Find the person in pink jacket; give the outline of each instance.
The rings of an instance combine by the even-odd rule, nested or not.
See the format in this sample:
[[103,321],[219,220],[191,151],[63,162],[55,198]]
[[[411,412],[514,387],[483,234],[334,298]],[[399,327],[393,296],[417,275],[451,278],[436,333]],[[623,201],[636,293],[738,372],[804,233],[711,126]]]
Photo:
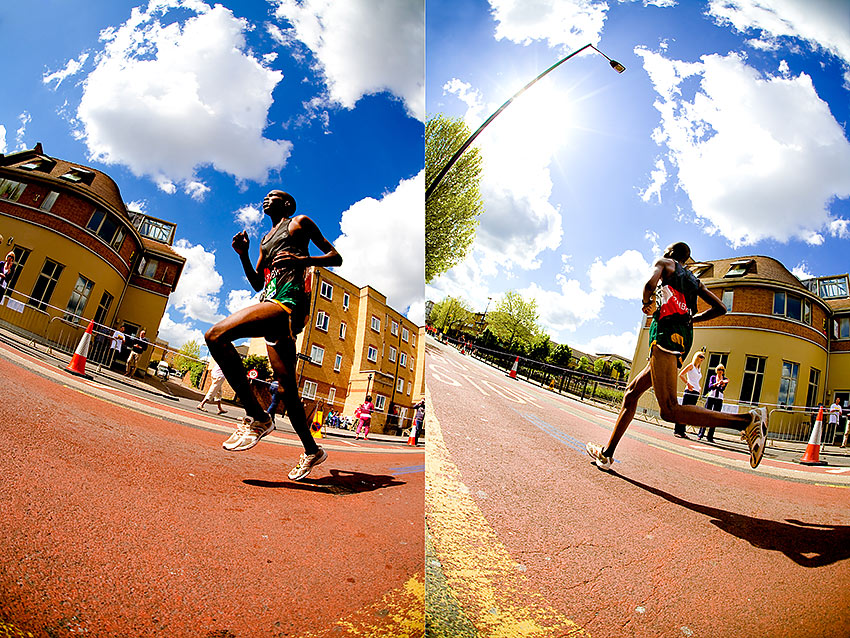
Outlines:
[[359,420],[356,432],[355,439],[359,438],[362,429],[364,433],[364,441],[368,436],[372,412],[374,408],[371,395],[367,395],[366,400],[357,410],[356,416]]

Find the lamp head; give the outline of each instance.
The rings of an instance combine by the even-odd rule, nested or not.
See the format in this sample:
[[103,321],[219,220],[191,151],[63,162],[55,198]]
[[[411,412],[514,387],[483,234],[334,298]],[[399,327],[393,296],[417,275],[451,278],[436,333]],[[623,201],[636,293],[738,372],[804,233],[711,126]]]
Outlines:
[[623,73],[625,70],[625,66],[618,62],[618,61],[612,59],[610,60],[609,61],[610,65],[613,69],[619,73]]

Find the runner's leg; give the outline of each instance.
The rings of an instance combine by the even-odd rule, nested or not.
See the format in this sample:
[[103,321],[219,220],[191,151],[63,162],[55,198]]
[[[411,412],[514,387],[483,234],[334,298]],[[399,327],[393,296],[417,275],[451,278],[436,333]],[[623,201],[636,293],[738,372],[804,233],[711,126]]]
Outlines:
[[296,355],[294,342],[287,337],[281,337],[275,346],[267,345],[269,360],[279,385],[278,394],[283,402],[285,410],[293,427],[301,442],[307,455],[312,455],[318,451],[318,447],[311,433],[302,401],[299,397],[296,374]]
[[615,428],[603,453],[607,457],[611,458],[617,445],[626,431],[635,414],[638,400],[642,394],[648,390],[652,385],[652,379],[650,367],[648,364],[628,385],[625,392],[622,406],[615,423]]

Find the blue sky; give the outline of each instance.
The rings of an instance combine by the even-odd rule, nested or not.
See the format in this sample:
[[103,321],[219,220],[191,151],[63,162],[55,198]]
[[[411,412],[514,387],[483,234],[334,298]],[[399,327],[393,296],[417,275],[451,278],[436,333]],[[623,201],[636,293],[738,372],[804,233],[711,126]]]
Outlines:
[[0,152],[10,153],[42,142],[46,154],[100,169],[115,179],[128,205],[177,224],[175,248],[189,260],[161,325],[160,336],[176,346],[201,335],[210,324],[249,302],[251,293],[229,241],[236,232],[246,228],[252,236],[252,262],[258,255],[259,237],[271,226],[261,213],[261,199],[273,187],[293,193],[300,213],[311,216],[345,258],[337,272],[358,285],[370,285],[386,295],[390,304],[421,324],[423,320],[424,227],[422,134],[424,115],[424,21],[422,0],[312,0],[224,1],[213,4],[197,0],[103,0],[78,3],[67,0],[0,2],[0,57],[6,61],[0,108]]
[[477,139],[485,161],[482,186],[485,209],[473,248],[466,261],[425,288],[428,300],[461,295],[478,311],[495,307],[502,293],[513,289],[537,300],[541,323],[554,340],[589,352],[633,355],[640,320],[639,295],[652,263],[670,242],[688,241],[695,259],[708,260],[748,255],[771,255],[800,277],[847,273],[850,230],[850,4],[842,0],[607,0],[542,0],[532,3],[504,0],[428,0],[427,21],[426,113],[464,117],[472,131],[521,86],[566,54],[590,43],[628,68],[621,76],[592,50],[567,61],[504,111]]

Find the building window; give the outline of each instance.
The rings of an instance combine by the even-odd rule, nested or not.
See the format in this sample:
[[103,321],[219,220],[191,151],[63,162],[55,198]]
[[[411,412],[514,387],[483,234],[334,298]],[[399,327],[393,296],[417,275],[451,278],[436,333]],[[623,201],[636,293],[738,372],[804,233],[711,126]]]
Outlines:
[[400,353],[399,358],[399,364],[402,368],[407,366],[407,354],[405,353]]
[[142,216],[139,220],[138,228],[141,235],[158,242],[171,245],[175,228],[175,224]]
[[783,361],[778,397],[778,405],[791,405],[794,401],[796,393],[796,389],[799,364],[791,362]]
[[376,362],[377,358],[378,352],[376,348],[372,346],[368,346],[367,355],[367,360],[372,362]]
[[406,344],[409,340],[409,332],[407,328],[403,328],[402,331],[402,339]]
[[722,293],[722,302],[728,311],[732,311],[733,305],[734,289],[724,289]]
[[108,244],[112,243],[119,228],[119,224],[116,218],[102,210],[99,209],[94,212],[87,225],[86,228],[102,239]]
[[409,396],[410,396],[412,389],[412,382],[410,381],[408,381],[407,386],[407,390],[406,394]]
[[835,339],[845,339],[850,338],[850,317],[840,317],[833,320],[833,334]]
[[79,275],[66,308],[64,319],[68,321],[75,321],[79,319],[86,305],[93,286],[93,282],[84,277]]
[[12,201],[16,203],[26,188],[26,184],[7,179],[0,179],[0,198]]
[[398,331],[399,325],[396,321],[392,321],[391,326],[391,333],[394,337],[398,335]]
[[371,319],[371,327],[374,331],[379,332],[380,332],[380,320],[377,316],[372,316]]
[[327,333],[329,326],[329,315],[322,311],[317,312],[316,327],[317,328]]
[[60,193],[53,191],[48,193],[47,197],[41,202],[40,209],[46,211],[50,211],[57,200]]
[[146,278],[154,279],[160,263],[158,259],[150,258],[141,258],[139,269],[139,273]]
[[397,381],[396,388],[396,392],[400,392],[399,393],[403,392],[405,383],[403,378],[398,378]]
[[751,260],[740,261],[732,262],[728,271],[724,276],[728,278],[737,277],[741,277],[746,274],[750,266],[754,262]]
[[334,403],[335,399],[335,394],[336,390],[333,386],[329,390],[327,400],[328,404],[333,408]]
[[395,347],[390,346],[389,353],[389,361],[391,362],[395,362],[396,360],[397,351]]
[[333,286],[329,283],[323,280],[320,286],[320,296],[328,300],[332,300],[333,290]]
[[847,277],[843,276],[834,278],[820,280],[819,284],[820,290],[820,296],[825,299],[848,297]]
[[125,232],[121,227],[116,232],[114,237],[110,243],[111,246],[117,250],[121,247],[125,236]]
[[807,393],[806,406],[810,407],[814,407],[819,404],[818,395],[820,371],[813,367],[810,370],[808,389]]
[[317,383],[313,382],[314,381],[305,380],[303,386],[302,397],[308,399],[315,399],[318,387]]
[[31,251],[30,250],[16,245],[13,250],[15,257],[15,264],[12,276],[8,283],[8,290],[14,290],[21,272],[26,262]]
[[339,334],[339,338],[342,340],[346,339],[345,338],[347,326],[344,322],[341,322],[340,325]]
[[37,170],[49,173],[55,166],[55,161],[51,161],[45,158],[37,157],[24,164],[20,165],[19,168],[32,171],[33,170]]
[[743,403],[757,404],[759,402],[764,373],[766,358],[754,356],[747,356],[745,364],[740,401]]
[[386,404],[386,397],[382,395],[378,394],[375,400],[375,409],[378,411],[383,411]]
[[85,169],[77,168],[72,168],[67,172],[59,177],[65,180],[74,183],[84,183],[90,186],[94,177],[94,173]]
[[812,325],[812,321],[811,304],[809,300],[803,299],[803,320],[807,325]]
[[803,301],[801,297],[793,294],[782,292],[774,292],[773,315],[784,316],[797,321],[803,321]]
[[340,354],[336,354],[334,364],[333,370],[338,373],[341,369],[342,362],[344,357]]
[[350,303],[350,297],[349,293],[345,292],[344,291],[343,298],[343,308],[344,310],[348,310]]
[[62,272],[64,266],[50,259],[46,259],[41,272],[37,280],[27,303],[39,310],[43,311],[49,303],[56,284]]
[[94,317],[95,324],[105,325],[108,311],[114,298],[108,291],[104,291]]
[[323,361],[324,351],[322,347],[316,345],[312,345],[310,357],[310,361],[315,364],[321,366]]

